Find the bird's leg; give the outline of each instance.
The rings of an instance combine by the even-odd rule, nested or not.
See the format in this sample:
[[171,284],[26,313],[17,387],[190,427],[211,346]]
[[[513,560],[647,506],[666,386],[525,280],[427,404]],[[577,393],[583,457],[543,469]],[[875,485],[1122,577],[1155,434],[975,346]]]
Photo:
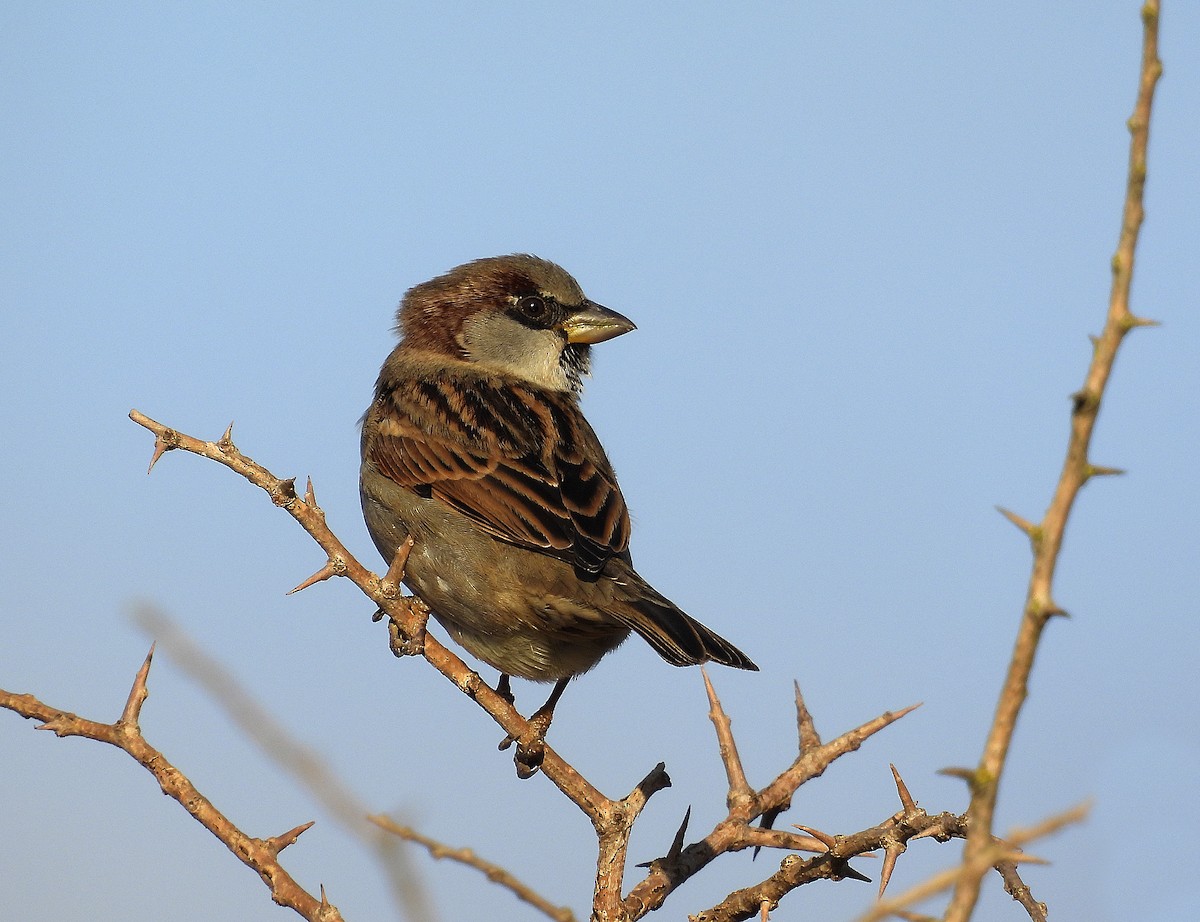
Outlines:
[[497,695],[506,700],[509,705],[515,705],[515,697],[511,689],[511,683],[509,674],[501,673],[500,677],[495,690]]
[[[518,743],[514,758],[518,777],[525,779],[530,777],[538,771],[545,755],[545,735],[552,721],[554,709],[568,684],[570,678],[564,678],[557,681],[546,702],[528,719],[526,731],[516,738],[508,735],[498,747],[502,750],[506,749],[514,742]],[[501,684],[512,694],[505,681],[508,677],[502,676]]]

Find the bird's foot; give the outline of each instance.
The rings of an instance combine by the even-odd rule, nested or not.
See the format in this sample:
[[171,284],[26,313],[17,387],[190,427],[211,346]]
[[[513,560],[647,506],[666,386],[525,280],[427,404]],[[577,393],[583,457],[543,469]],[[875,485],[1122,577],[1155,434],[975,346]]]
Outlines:
[[389,646],[395,656],[400,657],[419,655],[423,653],[426,634],[426,627],[430,611],[418,599],[410,596],[400,600],[408,609],[410,613],[419,619],[417,629],[410,634],[395,618],[391,618],[386,612],[379,608],[371,620],[378,621],[385,617],[389,617]]
[[545,736],[553,715],[552,711],[539,711],[528,720],[526,729],[516,737],[510,735],[505,737],[498,747],[501,751],[506,750],[515,742],[514,764],[516,768],[517,776],[523,780],[531,777],[539,771],[545,756]]
[[[500,751],[507,750],[514,742],[518,745],[513,757],[518,777],[524,779],[531,777],[539,771],[545,756],[545,737],[553,718],[554,709],[569,680],[563,678],[557,682],[548,699],[527,721],[525,729],[517,736],[508,735],[499,745]],[[507,695],[511,702],[511,690],[506,674],[498,684],[497,692],[503,696]]]

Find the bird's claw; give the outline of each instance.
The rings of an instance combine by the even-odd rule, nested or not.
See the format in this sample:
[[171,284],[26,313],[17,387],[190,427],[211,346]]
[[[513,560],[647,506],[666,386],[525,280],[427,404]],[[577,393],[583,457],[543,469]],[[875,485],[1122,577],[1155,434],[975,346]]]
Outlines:
[[423,655],[426,632],[426,624],[429,612],[412,596],[401,598],[411,613],[419,617],[419,626],[411,635],[405,632],[398,621],[382,609],[378,609],[372,617],[373,622],[388,618],[389,642],[390,649],[397,658]]
[[517,776],[523,780],[530,778],[539,771],[544,760],[545,752],[544,739],[539,738],[534,740],[528,745],[518,743],[514,758]]
[[[515,741],[517,747],[514,758],[518,777],[525,780],[538,772],[544,760],[546,748],[545,737],[553,718],[554,708],[566,687],[569,680],[565,678],[558,681],[546,702],[529,718],[524,729],[518,736],[509,735],[498,745],[501,751],[507,750]],[[502,674],[496,690],[499,695],[512,703],[512,694],[508,675]]]
[[503,751],[509,749],[513,743],[517,743],[514,759],[517,775],[523,780],[531,777],[538,772],[544,760],[545,755],[544,728],[538,732],[523,734],[521,739],[510,735],[506,736],[499,745],[498,750]]
[[410,656],[420,656],[424,650],[425,632],[424,627],[412,636],[405,634],[397,623],[393,619],[389,624],[389,646],[394,655],[399,658]]

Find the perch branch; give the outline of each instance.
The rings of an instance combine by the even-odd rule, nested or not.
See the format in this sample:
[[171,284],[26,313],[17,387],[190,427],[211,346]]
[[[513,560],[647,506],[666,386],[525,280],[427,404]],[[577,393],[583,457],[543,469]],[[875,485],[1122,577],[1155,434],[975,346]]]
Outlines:
[[[328,527],[323,511],[313,502],[311,484],[304,499],[296,494],[294,478],[284,480],[242,453],[233,442],[230,429],[218,442],[200,440],[149,418],[135,409],[130,412],[130,419],[155,434],[155,457],[169,450],[180,449],[213,460],[234,471],[265,491],[274,503],[287,511],[321,547],[334,574],[349,578],[380,610],[384,611],[405,638],[422,636],[424,606],[412,598],[397,597],[394,587],[362,565]],[[528,726],[526,719],[450,650],[429,635],[421,646],[420,655],[472,699],[508,734],[518,739]],[[601,822],[609,801],[548,745],[541,771],[596,824]]]

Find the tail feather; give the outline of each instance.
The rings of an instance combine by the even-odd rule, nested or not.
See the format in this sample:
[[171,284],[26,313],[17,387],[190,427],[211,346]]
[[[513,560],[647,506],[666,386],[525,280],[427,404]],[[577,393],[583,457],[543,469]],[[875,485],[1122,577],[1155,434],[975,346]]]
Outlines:
[[710,661],[735,668],[758,671],[758,667],[734,645],[684,612],[639,579],[640,586],[629,586],[638,590],[628,601],[628,608],[621,606],[611,613],[617,620],[637,633],[667,662],[676,666],[695,665]]

